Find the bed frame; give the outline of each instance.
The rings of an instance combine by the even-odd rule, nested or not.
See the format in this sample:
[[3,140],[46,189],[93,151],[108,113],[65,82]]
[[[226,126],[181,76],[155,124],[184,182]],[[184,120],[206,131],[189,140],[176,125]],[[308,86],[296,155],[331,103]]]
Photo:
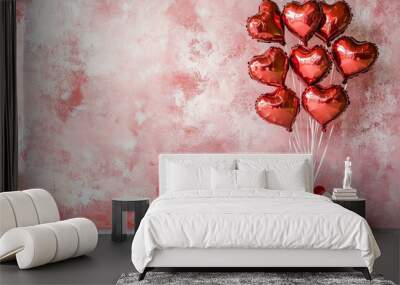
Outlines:
[[[251,249],[245,248],[241,249],[235,248],[229,249],[214,249],[170,248],[168,249],[156,250],[152,260],[145,269],[139,276],[139,280],[143,280],[147,272],[156,268],[231,268],[240,271],[246,271],[246,269],[263,268],[336,268],[351,267],[362,272],[367,281],[372,279],[359,250],[340,250],[318,249]],[[275,160],[279,159],[288,160],[301,160],[306,162],[309,166],[309,183],[307,191],[312,192],[313,188],[312,158],[312,154],[209,154],[160,154],[159,159],[159,186],[160,194],[165,193],[166,189],[166,162],[177,160],[189,160],[194,161],[208,159],[212,160],[225,159],[234,161],[241,158],[268,159]]]

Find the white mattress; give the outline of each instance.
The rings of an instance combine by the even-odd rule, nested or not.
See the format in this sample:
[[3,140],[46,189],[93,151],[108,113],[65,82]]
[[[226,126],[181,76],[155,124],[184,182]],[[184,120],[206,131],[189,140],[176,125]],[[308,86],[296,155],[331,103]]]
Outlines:
[[233,192],[209,193],[194,191],[184,191],[185,194],[172,192],[164,194],[154,201],[140,225],[132,243],[132,261],[137,270],[141,273],[152,260],[156,250],[176,248],[181,249],[310,249],[358,250],[367,267],[372,271],[374,261],[380,254],[379,249],[367,223],[362,217],[331,202],[328,198],[304,192],[250,189]]

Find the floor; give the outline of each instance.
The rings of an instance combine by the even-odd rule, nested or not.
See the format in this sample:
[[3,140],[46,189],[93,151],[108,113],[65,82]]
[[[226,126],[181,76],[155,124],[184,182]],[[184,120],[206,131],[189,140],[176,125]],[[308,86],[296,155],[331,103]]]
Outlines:
[[[18,270],[15,262],[4,263],[0,265],[0,285],[17,284],[115,284],[121,274],[125,272],[135,271],[130,260],[130,250],[131,240],[119,243],[112,242],[109,235],[100,235],[97,250],[88,256],[79,257],[74,259],[52,264],[29,270]],[[382,252],[382,257],[377,260],[375,266],[375,272],[383,274],[386,278],[398,283],[400,278],[400,231],[373,231]]]

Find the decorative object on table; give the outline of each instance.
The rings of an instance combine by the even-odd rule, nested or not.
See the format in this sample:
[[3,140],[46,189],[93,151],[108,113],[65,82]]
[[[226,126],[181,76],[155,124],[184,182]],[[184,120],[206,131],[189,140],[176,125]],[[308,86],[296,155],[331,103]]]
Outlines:
[[366,218],[366,200],[361,198],[358,198],[356,199],[347,200],[343,199],[336,200],[332,199],[333,202],[340,205],[345,208],[359,215],[364,218]]
[[344,173],[343,184],[343,188],[334,188],[332,196],[333,201],[334,200],[353,200],[358,199],[357,192],[357,190],[351,187],[352,173],[352,164],[350,160],[350,157],[347,157],[344,163]]
[[365,280],[360,272],[149,272],[146,280],[138,281],[138,273],[133,272],[122,274],[115,285],[129,285],[152,284],[162,285],[193,284],[208,284],[218,285],[235,284],[247,285],[258,284],[270,285],[281,284],[291,285],[304,284],[319,284],[332,285],[341,284],[364,285],[372,284],[377,285],[396,285],[391,281],[385,280],[382,275],[372,274],[373,282]]
[[321,195],[323,195],[326,191],[325,187],[321,185],[318,185],[314,187],[314,194]]
[[[347,93],[347,80],[369,70],[376,61],[379,55],[377,46],[369,42],[360,42],[349,36],[341,36],[350,24],[353,16],[349,5],[344,1],[339,1],[329,4],[322,1],[309,0],[301,3],[295,1],[286,3],[281,14],[277,4],[270,0],[263,0],[259,7],[258,13],[247,20],[247,29],[251,38],[268,43],[278,43],[284,46],[284,51],[289,54],[291,68],[287,74],[292,82],[286,82],[286,71],[282,64],[282,57],[263,56],[262,63],[253,59],[249,73],[252,78],[265,85],[292,90],[301,100],[302,106],[306,112],[301,112],[287,120],[286,113],[281,112],[282,105],[272,100],[262,100],[263,109],[274,110],[278,110],[274,119],[266,119],[265,112],[260,112],[259,97],[256,106],[256,113],[270,123],[281,126],[292,132],[289,137],[289,151],[297,153],[313,153],[314,165],[314,183],[317,179],[329,145],[334,128],[334,122],[346,109],[349,104],[349,97]],[[307,43],[312,39],[315,34],[325,46],[317,45],[307,48]],[[343,80],[335,84],[336,73],[342,75]],[[285,24],[290,32],[285,35],[284,29]],[[276,66],[280,66],[278,74],[274,72]],[[336,68],[331,68],[332,58]],[[289,112],[294,113],[295,107]],[[283,124],[282,121],[292,121]]]
[[94,223],[86,218],[76,218],[60,221],[58,208],[52,196],[46,190],[40,189],[28,189],[30,190],[6,192],[0,193],[0,262],[10,260],[16,259],[20,269],[27,269],[87,254],[95,249],[98,241],[98,232]]
[[335,188],[333,189],[332,198],[334,200],[353,200],[358,199],[357,190],[355,189],[347,189],[339,188]]
[[133,211],[135,216],[135,234],[137,229],[149,206],[150,200],[147,198],[116,198],[112,200],[112,241],[122,241],[126,239],[126,226],[127,220],[126,215],[128,211]]
[[352,164],[350,160],[350,157],[347,157],[345,162],[344,163],[345,166],[344,171],[343,188],[344,189],[352,189],[351,185],[352,175]]

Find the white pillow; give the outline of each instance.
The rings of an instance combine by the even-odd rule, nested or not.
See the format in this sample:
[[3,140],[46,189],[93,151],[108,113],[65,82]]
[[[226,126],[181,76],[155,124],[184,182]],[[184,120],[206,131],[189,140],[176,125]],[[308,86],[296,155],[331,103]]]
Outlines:
[[237,188],[236,185],[236,170],[226,169],[220,169],[212,168],[211,173],[211,186],[212,190],[222,190],[220,189],[229,190],[234,190]]
[[199,166],[183,165],[169,162],[167,166],[167,187],[168,191],[177,191],[211,189],[211,167],[203,166]]
[[168,158],[167,163],[172,163],[187,166],[208,167],[212,167],[218,169],[236,169],[236,160],[234,159],[212,158],[195,158],[197,159],[189,158],[175,158],[173,159],[169,159]]
[[284,170],[280,169],[272,169],[267,172],[268,189],[276,190],[299,191],[307,191],[307,183],[305,174],[304,165],[293,168],[289,168]]
[[309,176],[310,170],[306,161],[302,160],[266,159],[238,159],[238,166],[239,170],[251,170],[258,169],[260,170],[265,169],[267,172],[267,188],[275,190],[300,191],[306,191],[311,188],[311,181],[309,181]]
[[237,181],[237,188],[267,188],[267,173],[265,169],[259,170],[255,169],[257,170],[238,170],[236,171]]

